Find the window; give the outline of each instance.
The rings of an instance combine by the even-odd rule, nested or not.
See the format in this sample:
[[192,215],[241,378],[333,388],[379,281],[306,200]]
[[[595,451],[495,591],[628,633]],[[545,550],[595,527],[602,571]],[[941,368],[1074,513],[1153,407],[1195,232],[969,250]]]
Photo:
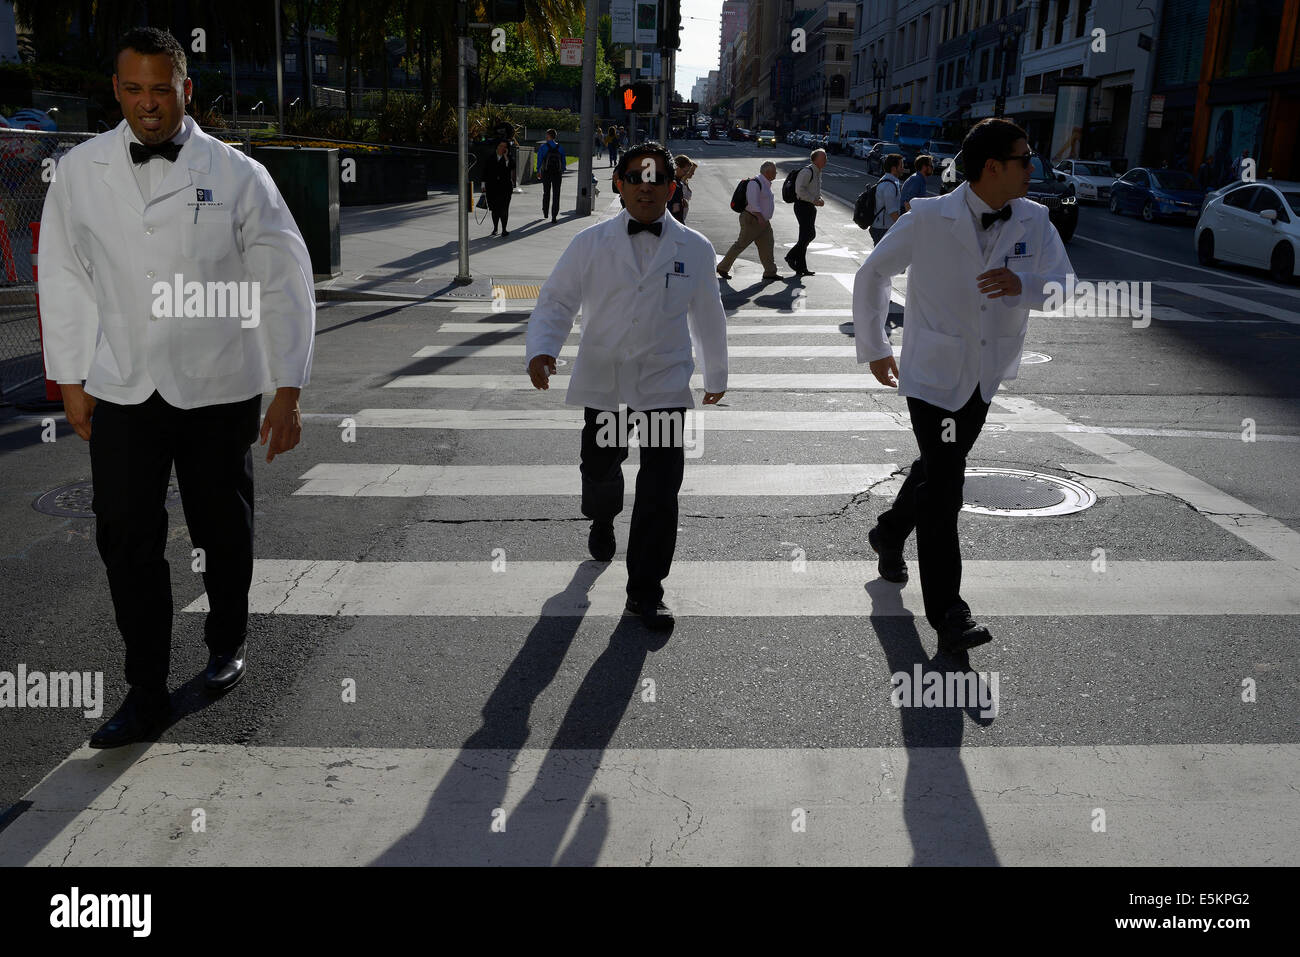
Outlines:
[[1226,194],[1221,202],[1225,206],[1246,210],[1250,208],[1256,194],[1263,187],[1255,186],[1237,188]]
[[979,78],[979,82],[984,82],[989,78],[990,55],[990,51],[986,49],[981,53],[980,61]]
[[837,27],[843,28],[847,26],[847,11],[839,11],[837,19]]
[[291,74],[296,73],[298,68],[297,61],[297,53],[284,53],[283,67],[284,73]]
[[837,44],[835,48],[835,60],[838,62],[842,62],[845,57],[845,48],[843,44]]
[[927,13],[921,17],[918,39],[920,55],[924,57],[928,53],[930,26],[930,15]]
[[1272,189],[1267,187],[1255,187],[1257,197],[1250,210],[1257,214],[1265,210],[1274,210],[1277,214],[1277,221],[1285,223],[1290,221],[1285,206],[1280,195]]
[[313,58],[313,69],[315,74],[319,76],[324,76],[327,72],[327,63],[326,56],[322,54],[315,54]]

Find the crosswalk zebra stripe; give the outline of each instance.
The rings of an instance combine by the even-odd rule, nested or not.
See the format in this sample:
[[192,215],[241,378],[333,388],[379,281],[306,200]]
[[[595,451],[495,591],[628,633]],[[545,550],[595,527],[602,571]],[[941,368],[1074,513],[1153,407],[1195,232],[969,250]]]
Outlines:
[[[141,744],[124,749],[126,761],[80,747],[25,796],[40,813],[21,814],[0,836],[0,866],[174,866],[351,866],[375,864],[772,865],[900,866],[940,864],[1116,866],[1280,865],[1290,862],[1300,818],[1293,785],[1300,772],[1300,746],[1293,744],[1211,744],[802,749],[793,748],[565,749],[540,748],[462,749],[249,746],[206,742]],[[190,821],[194,807],[205,808],[206,831],[192,840],[175,839],[176,822]],[[1097,807],[1106,809],[1104,834],[1094,831]],[[635,702],[630,707],[670,710],[672,705]],[[84,808],[91,795],[108,795]]]
[[[254,564],[249,611],[265,614],[532,617],[622,614],[626,597],[624,563],[502,561],[495,572],[493,559],[471,562],[408,562],[257,559]],[[983,617],[1045,617],[1139,615],[1300,615],[1300,574],[1282,563],[1269,561],[1108,561],[1100,572],[1093,560],[963,561],[962,596]],[[675,561],[665,585],[667,600],[680,617],[914,617],[924,620],[919,586],[901,588],[878,579],[875,562],[792,561]],[[185,607],[186,613],[207,611],[206,594]],[[574,532],[573,550],[580,549],[586,538]]]
[[[729,374],[727,391],[760,390],[830,392],[893,389],[880,383],[868,372],[843,374]],[[426,374],[398,376],[383,386],[390,389],[412,388],[431,389],[471,389],[528,391],[534,388],[526,372],[522,369],[516,373],[490,374]],[[568,389],[569,375],[557,374],[549,378],[550,391]],[[696,391],[704,389],[703,376],[696,375],[691,378],[690,387]]]
[[[845,336],[847,327],[829,324],[783,325],[741,324],[729,323],[727,330],[728,336],[739,335],[825,335]],[[523,332],[527,326],[525,322],[471,323],[443,322],[438,329],[438,333],[457,334],[473,334]],[[581,331],[575,327],[572,334],[576,335]]]
[[[728,358],[766,358],[770,359],[827,358],[856,358],[856,348],[853,344],[843,345],[804,345],[791,344],[776,346],[729,346],[727,352]],[[527,346],[519,344],[437,345],[423,346],[411,358],[525,358]],[[578,343],[572,343],[561,346],[560,356],[573,358],[578,355]]]
[[[451,496],[571,496],[580,490],[576,465],[441,466],[437,465],[318,463],[300,477],[305,483],[294,495],[390,497]],[[717,465],[692,462],[686,466],[680,496],[805,496],[858,494],[893,474],[899,468],[895,464]],[[633,496],[638,468],[630,463],[623,465],[626,496]],[[687,430],[688,450],[692,438]]]

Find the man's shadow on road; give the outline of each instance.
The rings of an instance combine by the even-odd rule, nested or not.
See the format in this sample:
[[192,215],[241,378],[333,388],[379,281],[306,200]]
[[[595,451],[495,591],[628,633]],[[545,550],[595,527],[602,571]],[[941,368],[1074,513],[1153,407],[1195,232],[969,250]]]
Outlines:
[[[634,694],[648,651],[660,646],[636,618],[621,618],[604,650],[583,679],[543,759],[532,786],[514,809],[505,808],[507,787],[530,732],[529,717],[532,706],[555,676],[585,617],[568,611],[583,601],[607,565],[590,560],[579,565],[570,583],[543,606],[542,614],[484,706],[482,726],[466,740],[458,756],[436,787],[420,823],[371,862],[375,865],[595,865],[611,828],[606,801],[599,795],[583,803],[604,753]],[[576,819],[578,829],[562,851],[565,835]],[[505,830],[493,830],[494,820],[503,821]]]
[[[964,726],[963,711],[982,727],[992,723],[992,718],[981,717],[978,704],[968,701],[966,707],[898,707],[903,743],[908,755],[903,798],[903,815],[914,850],[913,866],[953,865],[996,866],[999,862],[960,755]],[[891,676],[903,673],[911,683],[916,663],[921,665],[923,682],[928,673],[970,672],[968,653],[928,655],[911,615],[897,615],[901,602],[898,586],[878,578],[865,584],[875,612],[869,621],[884,652]]]

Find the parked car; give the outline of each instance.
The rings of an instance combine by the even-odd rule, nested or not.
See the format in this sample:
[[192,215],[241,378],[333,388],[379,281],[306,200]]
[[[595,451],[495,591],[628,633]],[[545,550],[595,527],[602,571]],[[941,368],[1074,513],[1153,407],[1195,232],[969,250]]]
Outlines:
[[883,157],[891,153],[903,153],[900,145],[896,143],[890,143],[881,141],[874,144],[866,155],[867,167],[867,172],[872,175],[883,175]]
[[701,129],[699,132],[699,139],[707,140],[711,138],[710,130],[706,129]]
[[1110,212],[1117,215],[1129,211],[1138,213],[1146,222],[1154,222],[1163,217],[1185,221],[1194,220],[1199,216],[1205,191],[1197,186],[1192,174],[1185,171],[1137,167],[1128,171],[1112,184],[1109,205]]
[[855,147],[865,139],[861,137],[850,137],[841,144],[841,152],[850,156],[855,156]]
[[1109,164],[1099,161],[1071,159],[1061,162],[1056,168],[1058,172],[1064,174],[1066,183],[1073,186],[1079,201],[1109,202],[1111,185],[1117,177]]
[[759,132],[755,141],[756,145],[756,149],[765,146],[769,146],[775,149],[777,145],[776,134],[771,130],[763,130]]
[[1300,182],[1288,181],[1256,182],[1231,183],[1207,201],[1195,227],[1194,238],[1198,259],[1203,266],[1213,266],[1219,261],[1266,269],[1274,280],[1285,283],[1295,280],[1300,259]]

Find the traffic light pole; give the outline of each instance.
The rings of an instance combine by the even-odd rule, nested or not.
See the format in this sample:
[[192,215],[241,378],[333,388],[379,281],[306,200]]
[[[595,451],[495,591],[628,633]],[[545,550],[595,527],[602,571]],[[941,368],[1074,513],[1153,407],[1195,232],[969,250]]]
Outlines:
[[576,213],[580,216],[592,215],[594,204],[593,185],[593,149],[596,54],[599,21],[597,0],[586,0],[586,19],[583,52],[583,70],[581,94],[579,145],[579,185],[577,191]]
[[469,270],[468,221],[469,214],[468,197],[468,135],[465,49],[469,44],[468,21],[468,6],[466,0],[461,0],[457,12],[457,86],[458,196],[458,272],[453,281],[461,286],[473,282]]

